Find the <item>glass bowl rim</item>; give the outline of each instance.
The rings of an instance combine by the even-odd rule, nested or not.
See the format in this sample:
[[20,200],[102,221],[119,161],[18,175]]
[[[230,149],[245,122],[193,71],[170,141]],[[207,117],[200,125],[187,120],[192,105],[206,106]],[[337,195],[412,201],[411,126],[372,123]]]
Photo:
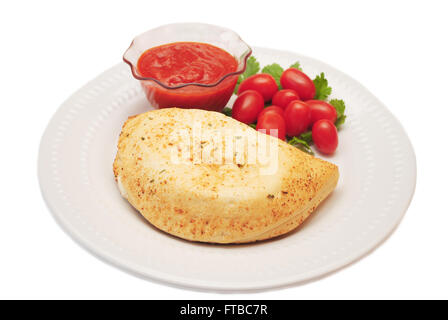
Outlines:
[[[241,38],[237,33],[229,29],[222,27],[219,28],[229,30],[237,36],[238,40],[242,42],[248,49],[243,58],[243,65],[241,69],[224,75],[219,80],[214,83],[210,84],[196,83],[187,83],[176,86],[169,86],[163,83],[159,80],[155,78],[151,77],[143,77],[138,74],[136,70],[136,66],[130,61],[125,57],[129,51],[134,45],[135,39],[144,34],[162,27],[180,25],[184,23],[175,23],[173,24],[168,24],[149,30],[134,38],[130,45],[123,55],[123,61],[130,66],[133,77],[141,81],[154,81],[162,87],[169,90],[177,89],[189,86],[209,87],[209,88],[218,86],[222,82],[227,78],[233,76],[238,76],[244,72],[245,72],[247,65],[247,59],[251,56],[252,52],[252,48],[244,41]],[[197,23],[197,24],[206,25],[206,24]],[[183,42],[188,42],[187,40]]]

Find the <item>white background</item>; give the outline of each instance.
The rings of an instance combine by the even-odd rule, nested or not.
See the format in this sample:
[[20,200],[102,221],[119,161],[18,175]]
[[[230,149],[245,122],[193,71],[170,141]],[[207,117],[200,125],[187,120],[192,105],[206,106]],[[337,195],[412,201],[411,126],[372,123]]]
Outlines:
[[[399,298],[448,298],[448,216],[447,199],[448,163],[446,158],[448,121],[448,6],[446,1],[213,1],[79,1],[2,1],[0,5],[0,78],[1,132],[0,221],[0,298],[132,298],[155,299],[227,299]],[[225,26],[237,31],[251,46],[262,46],[293,51],[319,59],[349,74],[362,83],[383,101],[403,124],[415,148],[418,167],[417,189],[410,207],[398,228],[388,240],[370,255],[341,271],[317,281],[285,289],[249,294],[220,294],[185,290],[142,280],[105,264],[79,247],[56,224],[42,200],[37,179],[37,154],[40,138],[51,116],[65,99],[86,82],[117,63],[135,35],[162,24],[185,21],[204,22]]]

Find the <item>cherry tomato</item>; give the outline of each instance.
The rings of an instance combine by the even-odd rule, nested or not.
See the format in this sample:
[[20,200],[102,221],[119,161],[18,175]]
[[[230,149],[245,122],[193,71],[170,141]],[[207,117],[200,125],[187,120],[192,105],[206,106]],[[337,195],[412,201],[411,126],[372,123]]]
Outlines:
[[259,113],[263,110],[264,106],[264,102],[263,98],[259,92],[252,90],[247,90],[239,96],[235,101],[233,105],[232,112],[232,117],[237,120],[244,123],[249,124],[254,122],[257,118]]
[[308,105],[304,102],[299,100],[294,101],[290,102],[284,112],[285,114],[286,131],[287,135],[291,137],[299,135],[307,130],[309,126],[310,122],[310,109]]
[[274,94],[273,98],[272,99],[272,104],[280,107],[284,109],[286,108],[291,101],[297,100],[301,100],[299,96],[296,91],[289,89],[283,89]]
[[337,117],[337,113],[335,108],[327,102],[318,100],[309,100],[305,102],[309,105],[310,109],[311,119],[311,125],[312,125],[319,120],[324,119],[325,119],[329,120],[334,123],[336,121]]
[[325,119],[321,119],[314,124],[312,128],[312,137],[315,144],[319,151],[325,154],[333,154],[338,146],[338,136],[337,129],[334,124],[334,123],[329,120]]
[[273,105],[266,108],[265,108],[259,113],[258,118],[259,119],[264,115],[267,113],[271,113],[272,112],[277,113],[283,117],[284,117],[284,111],[281,107]]
[[285,140],[286,136],[285,135],[285,121],[283,117],[277,113],[275,112],[267,112],[263,117],[259,118],[257,123],[256,130],[258,131],[261,129],[265,129],[266,131],[265,133],[276,137],[275,132],[271,131],[273,130],[277,130],[277,137],[282,140]]
[[299,70],[294,68],[291,68],[284,71],[281,76],[280,81],[283,88],[287,89],[291,89],[297,92],[301,99],[305,101],[313,99],[316,91],[315,86],[313,82],[306,74]]
[[238,95],[247,90],[254,90],[260,93],[263,97],[265,101],[270,101],[275,93],[278,91],[278,86],[275,80],[271,75],[267,74],[256,74],[251,76],[245,80],[241,83],[238,89]]

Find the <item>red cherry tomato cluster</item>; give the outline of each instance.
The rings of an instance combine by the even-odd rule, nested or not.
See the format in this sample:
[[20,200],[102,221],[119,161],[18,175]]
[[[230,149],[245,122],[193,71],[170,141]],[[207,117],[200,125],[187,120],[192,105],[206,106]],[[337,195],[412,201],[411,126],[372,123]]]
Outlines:
[[[232,110],[232,117],[246,124],[256,123],[256,130],[266,130],[262,132],[276,136],[283,141],[288,137],[298,136],[311,129],[312,138],[318,150],[325,154],[333,154],[338,146],[338,135],[335,123],[337,119],[337,111],[331,104],[320,100],[313,100],[316,94],[315,84],[305,73],[295,68],[289,68],[283,72],[279,80],[283,90],[279,90],[276,80],[269,74],[256,74],[249,77],[241,83],[238,89],[238,96],[234,103]],[[271,101],[271,106],[263,107]]]

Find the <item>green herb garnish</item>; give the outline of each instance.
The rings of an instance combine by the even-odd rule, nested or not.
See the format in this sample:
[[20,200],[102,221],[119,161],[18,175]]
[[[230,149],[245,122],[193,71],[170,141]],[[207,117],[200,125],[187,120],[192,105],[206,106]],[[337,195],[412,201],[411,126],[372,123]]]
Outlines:
[[313,81],[315,85],[316,90],[315,99],[318,100],[323,100],[325,101],[332,91],[332,88],[328,86],[328,82],[326,78],[325,79],[325,74],[322,72],[320,75],[316,76],[316,77]]
[[288,144],[292,145],[305,152],[311,155],[314,155],[314,153],[311,148],[308,142],[298,137],[292,137],[292,138],[288,140]]
[[254,56],[252,56],[248,58],[246,65],[246,69],[239,77],[237,81],[237,84],[234,91],[236,94],[238,90],[238,88],[241,82],[260,71],[260,67],[259,63]]
[[337,115],[337,119],[335,123],[336,128],[339,130],[342,125],[345,121],[346,117],[345,112],[345,107],[346,109],[345,102],[341,99],[331,99],[329,103],[336,109]]
[[269,74],[274,78],[277,83],[278,87],[279,85],[279,90],[281,90],[280,78],[284,70],[279,64],[275,63],[265,66],[262,70],[262,73]]
[[296,62],[292,64],[289,68],[293,68],[298,69],[298,70],[303,71],[301,67],[300,68],[300,64],[297,60]]
[[227,116],[231,117],[232,115],[232,109],[227,107],[226,107],[222,110],[222,114],[223,113]]

